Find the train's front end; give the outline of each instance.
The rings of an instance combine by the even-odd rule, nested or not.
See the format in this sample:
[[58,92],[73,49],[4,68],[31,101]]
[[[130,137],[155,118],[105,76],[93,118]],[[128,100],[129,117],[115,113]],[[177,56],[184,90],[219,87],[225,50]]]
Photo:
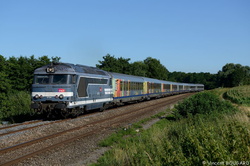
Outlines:
[[41,67],[35,70],[34,75],[34,80],[32,86],[32,101],[31,108],[40,113],[48,114],[52,113],[53,114],[58,114],[63,112],[67,112],[67,107],[70,102],[74,101],[75,95],[74,93],[76,88],[76,73],[74,69],[73,65],[69,64],[57,63],[59,64],[53,64]]

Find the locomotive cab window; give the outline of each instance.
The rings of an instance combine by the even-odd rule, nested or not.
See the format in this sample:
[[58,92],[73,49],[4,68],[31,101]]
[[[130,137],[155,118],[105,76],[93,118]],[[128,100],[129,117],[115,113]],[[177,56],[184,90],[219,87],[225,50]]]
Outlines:
[[35,75],[34,78],[34,84],[48,84],[49,82],[49,75]]
[[34,78],[34,84],[75,84],[76,82],[77,76],[75,75],[59,74],[52,74],[54,75],[48,74],[50,75],[35,75]]
[[67,84],[68,76],[69,75],[64,75],[58,74],[60,75],[53,75],[53,79],[52,83],[55,84]]

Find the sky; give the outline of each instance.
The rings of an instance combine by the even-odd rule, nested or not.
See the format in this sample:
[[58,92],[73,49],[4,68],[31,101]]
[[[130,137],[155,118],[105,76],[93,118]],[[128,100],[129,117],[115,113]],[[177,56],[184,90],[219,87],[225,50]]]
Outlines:
[[157,59],[171,72],[175,71],[190,72],[204,72],[217,73],[226,63],[232,63],[250,66],[250,0],[0,0],[0,54],[7,58],[13,56],[17,57],[24,56],[29,57],[34,54],[36,58],[46,55],[50,57],[61,57],[62,62],[94,66],[108,54],[116,57],[131,58],[130,62],[142,61],[149,57]]

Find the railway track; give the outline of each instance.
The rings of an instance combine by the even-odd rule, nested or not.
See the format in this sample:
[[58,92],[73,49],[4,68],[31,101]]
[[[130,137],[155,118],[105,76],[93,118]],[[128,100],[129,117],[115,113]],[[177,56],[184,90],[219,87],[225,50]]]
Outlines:
[[[62,120],[58,121],[54,121],[46,123],[39,124],[38,123],[42,122],[42,120],[38,120],[40,121],[29,122],[16,125],[5,127],[7,128],[3,128],[6,129],[4,130],[18,127],[26,126],[28,124],[33,124],[37,123],[38,125],[35,125],[30,127],[26,127],[19,129],[13,130],[2,133],[0,133],[0,137],[2,136],[9,135],[15,133],[17,133],[23,131],[32,129],[37,128],[43,126],[49,125],[55,123],[60,123],[61,121]],[[2,129],[2,128],[0,129],[1,131]]]
[[8,129],[20,126],[24,125],[38,123],[43,121],[41,120],[34,120],[36,121],[31,121],[18,124],[11,125],[3,127],[0,128],[0,131],[6,129]]
[[[0,156],[2,156],[0,161],[0,165],[11,165],[16,164],[26,159],[47,151],[50,151],[58,147],[62,147],[63,145],[68,144],[76,140],[85,138],[95,134],[111,127],[115,127],[120,125],[129,121],[135,117],[140,117],[144,115],[148,112],[165,106],[176,102],[190,95],[191,94],[181,94],[183,95],[174,96],[168,100],[163,102],[158,103],[144,106],[137,108],[131,109],[125,112],[121,113],[116,112],[116,114],[109,117],[105,117],[95,121],[87,123],[83,125],[71,128],[67,130],[62,131],[42,137],[15,145],[1,149],[0,150]],[[46,141],[50,141],[50,144],[46,143]],[[12,156],[18,156],[13,159]],[[124,107],[130,107],[129,106]],[[18,155],[15,154],[18,153]]]
[[[27,122],[12,125],[0,128],[0,132],[2,131],[4,132],[0,133],[0,137],[2,136],[9,135],[15,133],[17,133],[23,131],[34,129],[40,127],[49,125],[53,124],[60,123],[72,120],[69,118],[67,119],[52,121],[47,121],[43,123],[42,123],[43,121],[44,120],[39,120]],[[87,114],[85,115],[79,116],[79,118],[85,117],[90,115]],[[29,125],[32,124],[31,128],[26,126]],[[90,116],[92,116],[97,113],[95,112]],[[20,129],[14,129],[18,127]],[[3,131],[3,130],[7,130],[8,131]],[[21,127],[24,126],[23,128]],[[39,124],[40,122],[41,124]]]

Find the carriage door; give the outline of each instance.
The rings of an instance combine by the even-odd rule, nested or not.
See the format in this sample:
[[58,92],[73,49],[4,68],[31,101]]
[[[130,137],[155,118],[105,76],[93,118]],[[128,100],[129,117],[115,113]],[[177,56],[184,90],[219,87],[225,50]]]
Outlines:
[[147,94],[151,93],[150,92],[150,82],[147,82]]
[[118,78],[115,82],[116,86],[115,93],[114,97],[120,97],[121,95],[121,80],[119,79]]

